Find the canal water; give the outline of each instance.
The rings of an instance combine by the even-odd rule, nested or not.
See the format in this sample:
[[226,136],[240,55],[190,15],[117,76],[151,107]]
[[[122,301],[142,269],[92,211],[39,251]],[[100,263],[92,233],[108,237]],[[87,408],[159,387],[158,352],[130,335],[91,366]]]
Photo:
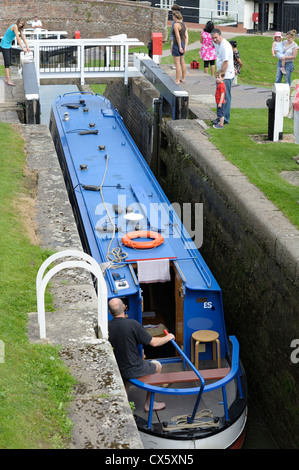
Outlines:
[[40,99],[41,113],[41,124],[49,125],[50,114],[52,102],[60,95],[62,96],[66,93],[70,93],[78,91],[78,87],[75,85],[41,85],[39,88]]
[[[276,449],[278,448],[274,440],[254,405],[249,398],[248,409],[248,420],[245,441],[243,447],[245,449]],[[41,111],[41,124],[49,125],[50,114],[52,102],[60,95],[67,93],[72,93],[78,91],[78,87],[75,85],[42,85],[39,87]]]
[[243,449],[279,449],[262,419],[255,406],[249,397],[248,406],[248,417],[246,433],[245,440],[243,445]]

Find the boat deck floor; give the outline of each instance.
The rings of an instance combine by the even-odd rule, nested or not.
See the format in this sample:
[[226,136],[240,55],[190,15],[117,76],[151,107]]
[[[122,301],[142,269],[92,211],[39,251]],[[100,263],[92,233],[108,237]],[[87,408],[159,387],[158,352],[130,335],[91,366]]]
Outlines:
[[[197,395],[170,395],[155,393],[155,402],[163,402],[167,405],[163,410],[155,411],[152,420],[153,424],[172,421],[174,417],[181,416],[186,416],[191,415],[196,401]],[[223,401],[222,392],[221,388],[214,391],[204,393],[201,399],[197,412],[204,410],[209,410],[214,418],[224,416],[224,408],[221,402]],[[140,417],[146,420],[148,419],[148,412],[143,411],[147,392],[132,385],[131,385],[128,396],[129,401],[134,403],[135,407],[134,413]],[[163,364],[162,373],[183,371],[183,364],[180,362],[176,363]],[[236,395],[236,389],[235,382],[231,381],[226,387],[228,406],[232,403]],[[199,382],[190,382],[186,383],[174,383],[163,387],[164,389],[171,388],[190,388],[199,386]],[[199,370],[215,368],[215,361],[206,361],[199,364]],[[220,367],[229,367],[228,363],[223,359]],[[206,381],[206,385],[210,383]]]

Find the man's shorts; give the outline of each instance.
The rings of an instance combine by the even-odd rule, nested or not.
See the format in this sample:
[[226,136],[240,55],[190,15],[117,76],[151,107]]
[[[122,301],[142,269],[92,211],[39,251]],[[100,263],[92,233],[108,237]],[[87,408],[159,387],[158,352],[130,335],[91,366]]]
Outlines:
[[138,370],[134,369],[133,377],[130,375],[129,377],[123,376],[124,380],[129,380],[129,378],[135,378],[141,377],[145,375],[149,375],[157,373],[156,372],[156,363],[160,364],[158,361],[154,360],[148,361],[143,361],[142,366],[138,367]]
[[155,360],[150,360],[152,361],[144,361],[142,370],[140,370],[140,376],[138,372],[138,376],[140,377],[144,375],[148,375],[156,373],[156,363],[160,364],[159,362]]

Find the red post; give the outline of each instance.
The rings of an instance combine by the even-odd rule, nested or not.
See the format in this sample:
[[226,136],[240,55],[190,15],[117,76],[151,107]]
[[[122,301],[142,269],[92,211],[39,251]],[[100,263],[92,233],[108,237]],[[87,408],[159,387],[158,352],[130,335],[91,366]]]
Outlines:
[[154,61],[158,63],[159,63],[160,59],[160,58],[162,55],[162,33],[152,33],[152,45],[153,43],[152,50],[152,56]]
[[80,39],[80,31],[75,31],[75,39]]

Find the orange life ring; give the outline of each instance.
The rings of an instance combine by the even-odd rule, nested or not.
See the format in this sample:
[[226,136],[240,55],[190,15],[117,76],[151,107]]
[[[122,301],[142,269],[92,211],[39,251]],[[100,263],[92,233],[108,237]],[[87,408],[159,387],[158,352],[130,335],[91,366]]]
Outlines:
[[[123,244],[129,247],[139,249],[145,249],[154,248],[160,245],[165,241],[161,234],[151,231],[144,231],[135,231],[127,233],[122,239]],[[132,240],[136,238],[150,238],[150,241],[138,241]]]

